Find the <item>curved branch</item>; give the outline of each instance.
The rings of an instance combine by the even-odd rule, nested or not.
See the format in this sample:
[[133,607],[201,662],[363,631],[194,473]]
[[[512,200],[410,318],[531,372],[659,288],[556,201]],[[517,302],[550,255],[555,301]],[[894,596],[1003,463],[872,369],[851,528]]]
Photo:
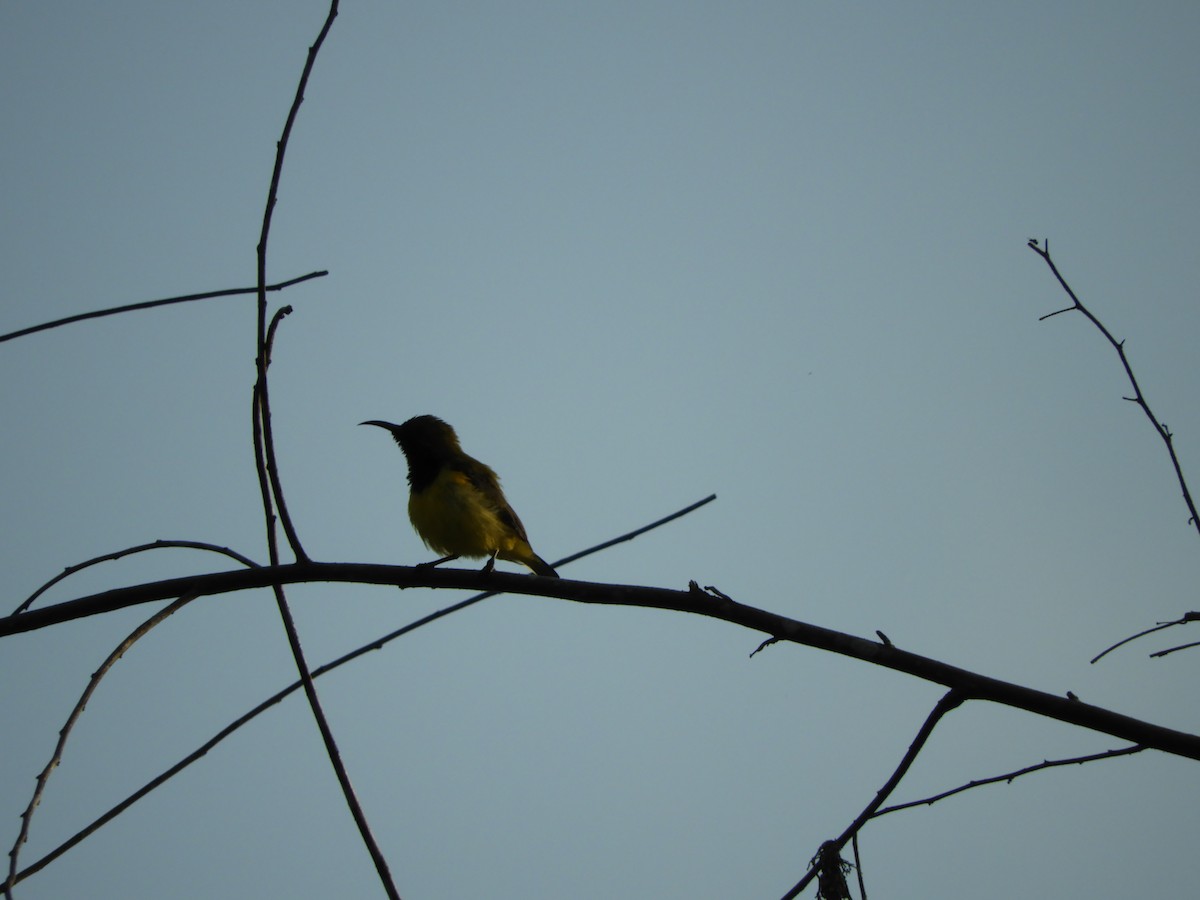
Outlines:
[[[1175,621],[1161,622],[1152,627],[1125,638],[1109,647],[1091,659],[1090,663],[1094,664],[1106,655],[1124,645],[1152,633],[1189,622],[1200,620],[1200,613],[1191,611]],[[1154,657],[1166,654],[1158,653],[1150,655]]]
[[100,682],[116,663],[138,640],[163,621],[195,598],[195,594],[186,594],[142,623],[121,642],[94,673],[60,732],[58,741],[49,761],[37,778],[33,795],[26,809],[21,815],[22,824],[18,835],[9,853],[10,859],[9,872],[3,888],[6,899],[11,900],[11,888],[16,883],[20,849],[27,840],[34,812],[39,805],[50,776],[60,763],[69,737]]
[[[338,0],[332,0],[326,19],[315,41],[310,47],[277,148],[257,252],[258,300],[257,335],[257,379],[254,392],[253,430],[257,472],[262,492],[271,565],[278,565],[278,554],[274,533],[274,517],[270,493],[274,493],[275,504],[284,518],[287,536],[298,561],[304,564],[308,559],[288,518],[277,471],[269,411],[267,371],[271,345],[278,322],[291,308],[280,309],[267,329],[266,263],[269,234],[288,142],[317,56],[338,14]],[[400,900],[386,860],[374,836],[351,783],[315,688],[285,596],[282,583],[272,585],[290,648],[323,743],[347,805],[375,867],[385,892],[391,900]]]
[[[264,493],[263,502],[268,518],[268,529],[270,520],[270,506],[272,496],[279,515],[279,520],[289,544],[298,561],[308,561],[309,557],[303,547],[288,510],[279,474],[271,424],[269,398],[264,379],[261,389],[255,389],[254,415],[256,419],[255,440],[256,449],[261,447],[260,454],[265,463],[265,472],[271,488],[270,496]],[[293,311],[291,305],[280,308],[273,316],[268,329],[263,353],[268,367],[270,362],[277,330],[281,320]],[[278,563],[277,554],[271,558],[274,564]]]
[[14,610],[14,615],[24,612],[47,590],[71,575],[102,562],[115,560],[138,553],[156,549],[176,549],[181,548],[206,550],[224,555],[248,567],[257,568],[259,564],[232,549],[205,542],[182,540],[160,540],[127,548],[87,560],[69,567],[43,584]]
[[493,591],[608,605],[643,607],[689,613],[723,620],[785,641],[809,646],[868,662],[961,691],[967,698],[987,700],[1200,761],[1200,736],[1170,729],[1080,701],[996,679],[878,642],[791,619],[703,591],[694,583],[685,591],[651,587],[537,578],[522,574],[366,564],[309,562],[250,570],[215,573],[174,579],[108,591],[0,619],[0,637],[155,600],[174,598],[190,591],[206,595],[295,583],[351,583]]

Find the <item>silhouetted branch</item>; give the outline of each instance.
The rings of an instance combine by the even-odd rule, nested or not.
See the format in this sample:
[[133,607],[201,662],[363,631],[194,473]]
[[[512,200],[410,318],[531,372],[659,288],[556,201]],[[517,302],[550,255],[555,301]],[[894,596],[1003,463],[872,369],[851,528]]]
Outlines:
[[49,761],[37,778],[34,792],[29,804],[21,815],[22,825],[18,836],[9,852],[10,860],[9,873],[4,884],[4,892],[7,900],[12,900],[12,887],[16,884],[20,849],[27,840],[33,815],[40,802],[50,776],[60,763],[65,747],[73,728],[102,679],[131,646],[154,627],[195,598],[195,594],[186,594],[142,623],[121,642],[94,673],[59,734],[59,739]]
[[116,560],[126,556],[157,549],[183,548],[205,550],[221,554],[240,562],[249,567],[258,567],[259,564],[229,548],[216,545],[210,543],[184,540],[160,540],[127,548],[97,557],[68,567],[41,586],[15,609],[13,615],[21,613],[30,607],[44,592],[71,575],[102,562]]
[[552,564],[556,568],[567,565],[582,558],[586,557],[618,544],[632,540],[639,536],[686,515],[708,504],[716,499],[716,494],[712,494],[669,515],[622,535],[565,557]]
[[[263,455],[274,501],[279,514],[279,520],[297,561],[307,561],[309,558],[303,548],[287,508],[278,469],[277,457],[275,453],[268,395],[263,381],[263,390],[256,392],[256,414],[261,416],[262,429]],[[292,312],[292,306],[284,306],[275,312],[268,329],[264,354],[269,368],[276,333],[281,320]],[[269,517],[269,499],[263,499]]]
[[[1141,389],[1124,349],[1124,341],[1117,341],[1109,330],[1090,310],[1086,308],[1064,278],[1051,258],[1048,239],[1041,244],[1035,239],[1030,239],[1027,245],[1044,260],[1063,289],[1071,299],[1073,305],[1042,317],[1042,320],[1063,312],[1077,311],[1083,314],[1100,332],[1116,351],[1134,393],[1132,397],[1122,398],[1138,405],[1152,424],[1166,448],[1189,514],[1188,524],[1200,532],[1200,519],[1173,442],[1173,434],[1151,409]],[[1163,623],[1118,642],[1093,658],[1090,662],[1095,663],[1117,647],[1158,630],[1192,620],[1185,617],[1177,622]],[[1197,645],[1185,644],[1170,650],[1151,654],[1152,658]]]
[[[282,310],[273,318],[269,332],[267,327],[266,264],[269,235],[287,146],[317,56],[338,13],[338,0],[332,0],[327,17],[309,52],[278,145],[257,250],[258,299],[257,336],[257,380],[254,392],[254,444],[268,538],[269,557],[272,565],[278,565],[278,552],[274,534],[274,514],[271,501],[272,493],[283,520],[287,537],[299,563],[307,562],[307,557],[288,518],[278,475],[269,413],[268,368],[271,345],[278,322],[287,311]],[[276,582],[272,587],[297,669],[331,764],[341,787],[345,800],[389,899],[400,900],[385,858],[375,839],[350,781],[331,729],[319,701],[281,583]]]
[[[1126,644],[1149,634],[1172,627],[1194,621],[1200,620],[1200,612],[1188,612],[1179,619],[1167,622],[1161,622],[1150,628],[1119,641],[1093,658],[1090,662],[1095,663],[1109,653]],[[1151,657],[1165,655],[1171,651],[1159,652],[1161,653],[1150,654]]]
[[[200,747],[113,807],[67,840],[16,875],[11,883],[16,884],[45,867],[146,795],[202,757],[237,730],[302,687],[302,682],[297,680],[233,721]],[[427,624],[497,595],[497,591],[488,591],[471,597],[421,618],[313,670],[311,676],[314,680],[372,651],[380,650],[387,644]],[[556,561],[552,565],[559,568],[618,544],[635,538],[700,508],[716,499],[714,494],[649,524]]]
[[826,878],[833,879],[832,870],[841,863],[839,852],[846,844],[874,814],[899,783],[923,748],[934,728],[947,713],[961,705],[968,697],[956,689],[951,689],[939,701],[927,717],[893,774],[863,811],[839,837],[824,843],[804,877],[784,895],[784,900],[789,900],[798,896],[814,877],[822,876],[822,889]]
[[1090,762],[1130,755],[1149,749],[1141,744],[1128,747],[1110,750],[1084,756],[1055,760],[1048,760],[1008,773],[972,781],[968,783],[926,798],[894,805],[877,811],[872,818],[878,818],[891,813],[919,806],[930,805],[970,789],[1000,782],[1010,783],[1018,777],[1047,769],[1071,765],[1079,765]]
[[1189,642],[1184,644],[1149,654],[1151,658],[1161,658],[1179,651],[1189,649],[1200,646],[1200,642]]
[[1189,513],[1189,523],[1200,535],[1200,519],[1173,444],[1173,436],[1165,423],[1161,422],[1148,405],[1132,369],[1124,349],[1124,341],[1117,341],[1110,332],[1090,310],[1085,307],[1065,280],[1051,258],[1048,239],[1040,245],[1036,239],[1030,239],[1027,245],[1044,260],[1061,286],[1073,302],[1072,306],[1042,317],[1042,319],[1065,312],[1079,311],[1094,325],[1115,349],[1134,392],[1134,396],[1123,398],[1135,403],[1142,409],[1166,447]]
[[204,574],[112,590],[0,619],[0,637],[151,601],[174,598],[190,590],[205,595],[268,587],[274,584],[333,582],[492,591],[563,599],[578,602],[670,610],[712,617],[781,639],[858,659],[959,690],[968,698],[987,700],[1103,733],[1169,753],[1200,760],[1200,736],[1169,729],[1076,700],[992,678],[872,640],[805,623],[704,592],[694,583],[686,590],[539,578],[497,571],[484,573],[477,570],[315,562],[249,570]]
[[[55,328],[80,321],[166,305],[237,295],[258,294],[261,288],[257,287],[229,289],[185,295],[136,303],[78,314],[18,330],[0,336],[0,342]],[[328,275],[328,271],[323,270],[311,273],[266,287],[261,290],[275,292],[305,281]]]

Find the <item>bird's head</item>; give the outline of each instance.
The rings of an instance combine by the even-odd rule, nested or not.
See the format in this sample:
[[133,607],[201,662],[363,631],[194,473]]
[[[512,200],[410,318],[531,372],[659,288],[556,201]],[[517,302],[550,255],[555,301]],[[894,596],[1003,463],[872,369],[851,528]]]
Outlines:
[[408,459],[410,464],[424,462],[434,459],[440,460],[448,453],[461,452],[459,441],[454,429],[447,423],[433,415],[422,415],[410,419],[399,425],[379,420],[369,420],[359,424],[377,426],[389,431]]

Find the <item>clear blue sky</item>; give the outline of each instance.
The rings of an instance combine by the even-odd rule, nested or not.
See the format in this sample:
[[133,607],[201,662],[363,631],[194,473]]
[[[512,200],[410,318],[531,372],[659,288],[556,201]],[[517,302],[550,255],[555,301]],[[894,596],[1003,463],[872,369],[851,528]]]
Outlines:
[[[271,381],[279,459],[292,512],[310,554],[321,560],[414,563],[430,558],[407,525],[403,458],[385,436],[355,423],[434,412],[457,426],[466,449],[496,467],[540,554],[553,560],[716,492],[720,500],[678,524],[564,570],[569,577],[683,588],[693,578],[755,606],[857,635],[881,630],[906,650],[1193,731],[1200,653],[1145,657],[1195,633],[1145,640],[1092,667],[1087,659],[1117,639],[1197,606],[1198,546],[1159,440],[1132,404],[1115,354],[1079,315],[1037,319],[1067,302],[1025,240],[1048,237],[1063,273],[1126,346],[1146,391],[1200,485],[1200,416],[1197,409],[1200,8],[1191,3],[642,3],[346,3],[317,63],[287,159],[271,243],[269,279],[332,273],[275,298],[296,308],[280,329]],[[883,783],[941,691],[921,681],[801,647],[777,646],[749,660],[762,636],[682,615],[505,596],[422,630],[319,683],[348,765],[405,898],[772,898],[791,886],[820,842],[840,832]],[[98,307],[254,283],[254,251],[276,142],[324,2],[47,3],[0,6],[0,333]],[[266,557],[248,427],[254,350],[253,302],[237,297],[92,322],[1,344],[6,611],[67,564],[155,538],[203,539]],[[303,702],[289,700],[16,891],[19,898],[381,897]],[[861,837],[869,891],[894,898],[1175,895],[1198,880],[1196,764],[1147,754],[1000,785],[871,824]],[[29,863],[295,675],[272,599],[265,592],[200,600],[137,645],[94,696],[39,811],[22,862]],[[0,645],[0,845],[7,849],[61,724],[95,666],[150,609],[140,608],[5,640]],[[1121,742],[977,703],[947,718],[895,798],[907,800],[1057,756],[1103,751]],[[317,585],[290,593],[306,650],[317,664],[459,598],[445,593]],[[227,566],[217,558],[178,551],[109,565],[65,582],[44,600]]]

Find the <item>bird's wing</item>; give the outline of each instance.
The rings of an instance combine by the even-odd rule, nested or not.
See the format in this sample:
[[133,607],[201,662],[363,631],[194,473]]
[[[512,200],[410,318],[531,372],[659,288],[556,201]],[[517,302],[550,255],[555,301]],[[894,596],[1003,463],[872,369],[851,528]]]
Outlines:
[[484,463],[465,455],[461,460],[456,460],[453,467],[464,474],[473,487],[477,490],[495,512],[501,522],[509,528],[522,540],[528,542],[528,538],[522,522],[508,503],[500,486],[498,477],[494,471]]

